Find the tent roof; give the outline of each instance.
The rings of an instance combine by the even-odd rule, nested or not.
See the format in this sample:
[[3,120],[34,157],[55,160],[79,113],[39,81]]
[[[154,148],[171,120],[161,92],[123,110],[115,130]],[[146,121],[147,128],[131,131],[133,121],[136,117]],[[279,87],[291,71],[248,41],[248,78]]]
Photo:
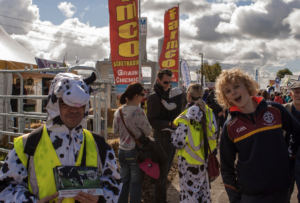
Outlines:
[[36,65],[36,63],[34,55],[28,50],[17,42],[0,26],[0,48],[1,52],[0,56],[0,60],[5,61],[9,61],[27,64],[31,64]]

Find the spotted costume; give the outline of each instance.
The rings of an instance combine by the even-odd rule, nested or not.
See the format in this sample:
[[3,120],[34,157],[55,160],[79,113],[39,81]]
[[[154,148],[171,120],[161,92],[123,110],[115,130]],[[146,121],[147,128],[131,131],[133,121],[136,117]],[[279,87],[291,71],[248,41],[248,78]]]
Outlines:
[[[61,165],[70,166],[74,166],[77,160],[84,136],[83,135],[83,128],[85,128],[86,122],[85,118],[88,114],[89,106],[88,104],[91,94],[96,93],[89,85],[96,79],[94,73],[90,78],[86,79],[80,76],[69,73],[61,73],[55,77],[51,85],[48,98],[48,103],[46,107],[48,112],[48,116],[46,124],[47,131]],[[28,188],[28,173],[27,169],[21,162],[15,149],[12,149],[7,156],[4,164],[0,172],[0,202],[36,202],[40,199],[31,193]],[[103,187],[103,195],[106,202],[117,203],[122,186],[122,182],[118,170],[114,152],[108,144],[107,147],[107,151],[104,165],[98,163],[99,170],[102,170],[103,174],[100,180]],[[59,98],[62,98],[67,105],[79,107],[85,105],[85,111],[84,118],[78,126],[70,130],[66,127],[60,117]],[[26,134],[23,139],[26,143]]]
[[[200,202],[205,203],[211,203],[211,197],[209,188],[209,184],[207,172],[207,162],[203,161],[205,164],[190,164],[187,160],[183,155],[179,155],[178,159],[178,163],[180,183],[180,203],[196,203]],[[178,126],[176,130],[172,135],[172,142],[175,147],[179,150],[178,154],[180,154],[180,150],[186,149],[190,143],[187,140],[188,135],[189,127],[187,123],[179,122]],[[189,123],[200,123],[203,115],[198,106],[192,106],[188,108],[184,116],[185,116]],[[216,124],[214,116],[213,116],[212,123],[216,129]],[[214,133],[212,137],[213,142],[216,138],[216,133]],[[202,146],[203,144],[198,145]],[[182,117],[182,113],[180,116]],[[199,138],[200,141],[200,135]]]

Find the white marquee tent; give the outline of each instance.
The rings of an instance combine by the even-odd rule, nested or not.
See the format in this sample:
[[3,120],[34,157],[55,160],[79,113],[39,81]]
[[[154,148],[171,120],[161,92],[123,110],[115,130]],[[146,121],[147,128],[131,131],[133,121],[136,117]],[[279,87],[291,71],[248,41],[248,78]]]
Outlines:
[[[9,70],[25,69],[26,65],[29,69],[32,65],[34,69],[37,67],[34,55],[28,50],[17,42],[0,26],[0,48],[1,52],[0,57],[0,70],[10,69]],[[12,85],[13,81],[12,74],[5,73],[7,74],[0,74],[0,95],[10,95],[12,91]],[[10,112],[10,106],[9,99],[0,99],[0,112]],[[3,126],[6,126],[5,118],[3,121],[3,117],[0,117],[0,129],[4,131]]]

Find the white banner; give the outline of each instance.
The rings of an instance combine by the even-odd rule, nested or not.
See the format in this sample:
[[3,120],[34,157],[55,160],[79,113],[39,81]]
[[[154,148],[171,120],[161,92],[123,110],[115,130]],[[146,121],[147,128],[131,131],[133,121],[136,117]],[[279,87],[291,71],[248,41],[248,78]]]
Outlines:
[[256,67],[255,72],[255,79],[258,83],[259,81],[259,71]]
[[275,79],[275,92],[280,92],[280,78],[277,76]]
[[187,62],[184,60],[182,60],[181,63],[181,72],[182,76],[185,86],[186,87],[187,87],[191,84],[191,80],[189,68]]

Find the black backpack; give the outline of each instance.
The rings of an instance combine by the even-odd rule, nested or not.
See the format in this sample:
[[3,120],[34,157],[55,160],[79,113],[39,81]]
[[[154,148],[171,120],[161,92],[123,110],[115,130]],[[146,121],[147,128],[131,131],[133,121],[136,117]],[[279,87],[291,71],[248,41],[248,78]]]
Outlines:
[[[39,142],[43,132],[43,127],[45,126],[41,126],[30,133],[29,135],[24,149],[24,153],[28,155],[27,166],[28,168],[29,164],[30,156],[34,156],[36,148]],[[103,168],[105,161],[107,150],[107,145],[105,139],[99,134],[92,132],[91,132],[93,136],[95,141],[97,144],[102,165]],[[82,157],[81,166],[85,166],[86,164],[86,145],[84,144],[83,154]]]

